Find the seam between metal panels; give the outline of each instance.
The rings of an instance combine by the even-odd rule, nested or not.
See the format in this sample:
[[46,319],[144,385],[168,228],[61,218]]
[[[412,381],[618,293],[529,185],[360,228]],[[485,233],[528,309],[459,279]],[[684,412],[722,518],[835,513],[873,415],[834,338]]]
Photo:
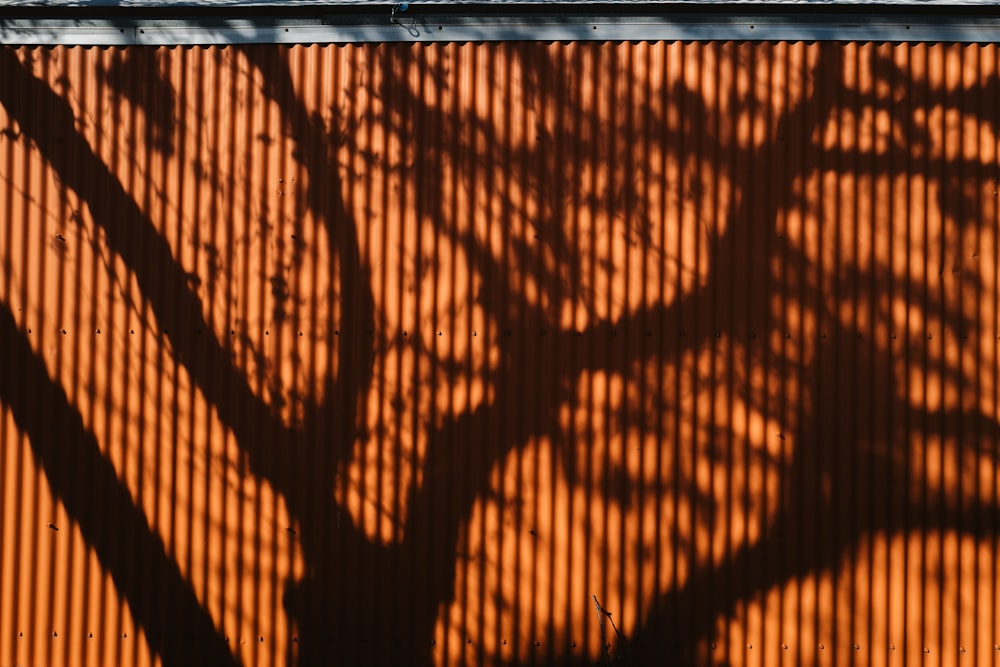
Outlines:
[[408,16],[401,13],[393,17],[368,16],[348,23],[341,17],[277,20],[271,18],[166,20],[90,19],[0,19],[0,44],[12,45],[151,46],[187,45],[423,42],[572,41],[801,41],[1000,43],[1000,19],[994,17],[947,19],[936,17],[850,15],[844,14],[789,15],[701,16],[695,14],[641,17],[467,17],[432,15]]

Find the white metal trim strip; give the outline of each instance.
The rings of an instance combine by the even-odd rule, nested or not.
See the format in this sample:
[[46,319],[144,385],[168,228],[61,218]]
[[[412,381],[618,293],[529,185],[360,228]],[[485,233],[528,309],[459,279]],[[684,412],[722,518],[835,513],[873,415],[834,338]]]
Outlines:
[[0,44],[15,45],[161,46],[166,45],[189,45],[413,42],[568,41],[836,41],[1000,43],[1000,18],[935,19],[889,16],[825,15],[780,17],[772,15],[734,17],[693,15],[644,18],[593,18],[549,19],[542,17],[512,19],[476,18],[457,20],[452,16],[398,17],[394,20],[347,23],[335,20],[178,20],[106,21],[98,20],[0,19]]

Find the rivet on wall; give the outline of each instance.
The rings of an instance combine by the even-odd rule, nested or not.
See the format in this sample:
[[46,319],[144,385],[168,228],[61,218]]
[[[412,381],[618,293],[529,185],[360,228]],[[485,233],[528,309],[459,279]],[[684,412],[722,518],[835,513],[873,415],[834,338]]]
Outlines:
[[782,647],[783,650],[788,650],[788,646],[787,643],[782,643],[781,647]]

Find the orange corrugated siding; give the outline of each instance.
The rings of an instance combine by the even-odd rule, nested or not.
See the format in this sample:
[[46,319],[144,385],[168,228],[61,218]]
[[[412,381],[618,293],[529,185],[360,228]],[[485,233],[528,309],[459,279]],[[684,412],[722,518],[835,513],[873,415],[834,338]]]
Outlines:
[[603,662],[602,635],[629,664],[986,664],[1000,646],[997,532],[998,269],[998,51],[995,45],[816,43],[500,43],[168,49],[2,49],[0,58],[0,664],[589,664]]

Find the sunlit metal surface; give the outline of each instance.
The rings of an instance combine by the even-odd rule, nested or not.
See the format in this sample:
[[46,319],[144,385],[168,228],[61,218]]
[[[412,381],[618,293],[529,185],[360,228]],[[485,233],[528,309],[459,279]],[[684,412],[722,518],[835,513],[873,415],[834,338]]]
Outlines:
[[998,328],[998,48],[991,44],[580,42],[345,46],[0,50],[0,664],[594,664],[621,655],[625,664],[985,664],[1000,644],[997,556]]

